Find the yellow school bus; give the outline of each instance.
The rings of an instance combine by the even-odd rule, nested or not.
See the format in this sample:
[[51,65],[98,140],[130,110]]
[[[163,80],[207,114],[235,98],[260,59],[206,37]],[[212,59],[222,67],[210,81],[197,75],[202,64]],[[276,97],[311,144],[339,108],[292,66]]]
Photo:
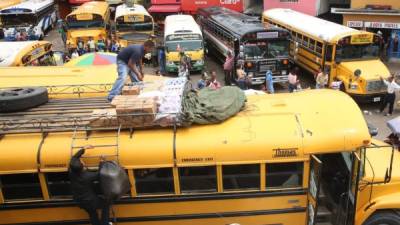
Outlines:
[[154,35],[154,22],[152,17],[142,5],[137,4],[127,5],[126,3],[121,5],[117,6],[115,16],[115,29],[117,40],[122,48],[126,47],[131,44],[139,44],[151,39],[151,36]]
[[343,82],[340,88],[352,96],[358,101],[365,102],[378,102],[383,100],[383,96],[386,90],[379,77],[387,78],[390,74],[388,69],[379,58],[379,36],[369,32],[356,30],[351,28],[297,12],[289,9],[273,9],[263,12],[263,21],[266,26],[277,26],[282,27],[290,31],[292,35],[292,42],[290,52],[293,61],[298,65],[315,75],[320,67],[329,74],[329,84],[336,78]]
[[[257,225],[273,224],[292,225],[311,225],[327,216],[319,212],[322,208],[333,211],[329,219],[334,225],[374,225],[381,224],[400,225],[400,217],[397,212],[400,208],[400,153],[389,146],[381,147],[382,143],[371,138],[362,113],[354,101],[342,92],[330,90],[310,90],[292,94],[261,95],[249,96],[245,108],[237,115],[220,124],[171,129],[167,128],[144,130],[121,130],[115,127],[98,127],[98,130],[84,125],[69,126],[61,122],[78,114],[75,110],[69,113],[70,108],[78,110],[82,121],[86,118],[83,111],[97,107],[107,107],[104,103],[105,99],[89,99],[81,101],[51,101],[45,106],[26,112],[16,113],[0,118],[7,126],[1,127],[0,154],[0,178],[2,185],[0,191],[0,224],[50,224],[88,224],[88,216],[72,200],[67,170],[71,156],[82,146],[90,144],[95,148],[86,150],[84,161],[87,166],[95,168],[101,156],[117,160],[127,172],[132,186],[129,193],[113,205],[114,219],[120,224],[145,225],[161,224],[200,225],[208,224],[223,225],[235,223]],[[60,119],[59,124],[49,127],[45,120]],[[61,105],[65,108],[55,116],[50,115]],[[16,125],[23,117],[25,122],[22,127]],[[43,122],[29,130],[29,124]]]
[[0,42],[0,67],[17,66],[54,66],[56,62],[53,57],[52,44],[46,41],[25,41],[23,42]]
[[110,24],[110,12],[108,4],[106,2],[96,1],[91,1],[85,3],[80,6],[66,17],[67,33],[67,45],[68,49],[73,49],[77,48],[77,43],[80,38],[85,44],[91,37],[96,42],[100,39],[104,39],[108,36],[109,32]]

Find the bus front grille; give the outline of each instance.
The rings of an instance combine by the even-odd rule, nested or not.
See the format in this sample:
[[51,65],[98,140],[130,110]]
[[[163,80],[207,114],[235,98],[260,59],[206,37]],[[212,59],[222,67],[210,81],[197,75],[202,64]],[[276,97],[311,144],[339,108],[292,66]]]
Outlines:
[[385,90],[385,86],[382,81],[378,80],[373,80],[375,81],[367,81],[367,86],[366,88],[367,92],[380,92]]

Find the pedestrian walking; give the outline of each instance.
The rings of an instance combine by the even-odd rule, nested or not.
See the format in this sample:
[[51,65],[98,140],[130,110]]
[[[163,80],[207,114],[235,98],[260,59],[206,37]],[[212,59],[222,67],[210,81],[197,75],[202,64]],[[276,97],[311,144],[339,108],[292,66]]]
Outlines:
[[159,46],[161,47],[159,47],[158,56],[158,61],[160,73],[164,75],[166,74],[165,65],[165,51],[164,47]]
[[394,77],[392,74],[388,79],[389,80],[386,80],[381,77],[380,78],[383,82],[387,88],[387,90],[384,99],[380,108],[378,112],[381,114],[389,103],[389,109],[388,113],[385,114],[385,116],[391,116],[393,112],[393,110],[395,99],[396,98],[395,91],[400,89],[400,86],[395,82]]
[[315,79],[316,81],[316,89],[320,89],[325,88],[328,82],[328,74],[324,72],[323,71],[321,67],[320,67],[317,75]]
[[245,72],[240,64],[237,64],[236,69],[236,74],[237,78],[236,82],[238,86],[241,90],[247,90],[248,88],[248,84]]
[[79,37],[77,43],[77,48],[79,55],[81,55],[85,54],[84,50],[85,48],[83,40]]
[[296,90],[297,90],[297,86],[298,88],[299,81],[296,71],[298,71],[298,69],[292,69],[288,76],[288,80],[289,84],[288,86],[290,94],[291,93]]
[[207,87],[211,87],[209,88],[216,90],[221,88],[221,85],[219,81],[217,81],[217,75],[216,71],[212,71],[211,73],[211,77],[209,86]]
[[108,100],[111,102],[114,97],[115,96],[121,93],[123,87],[125,82],[126,77],[129,75],[132,82],[136,82],[143,81],[144,76],[143,71],[143,64],[142,60],[145,54],[151,52],[154,47],[154,42],[148,40],[142,45],[137,44],[135,45],[131,45],[123,49],[117,56],[117,67],[118,77],[113,86],[108,96]]
[[59,27],[58,32],[60,35],[64,45],[64,47],[66,47],[67,35],[66,36],[67,29],[65,25],[66,24],[61,21],[63,20],[59,20],[58,23],[59,23]]
[[273,78],[271,70],[268,70],[266,73],[265,81],[266,79],[265,87],[267,92],[271,94],[274,94],[273,79]]
[[[109,213],[110,205],[96,194],[94,182],[99,181],[99,175],[98,171],[90,171],[84,168],[84,164],[80,157],[85,153],[86,149],[94,148],[91,146],[85,146],[72,156],[70,161],[69,172],[68,172],[71,183],[71,187],[73,195],[73,199],[78,203],[79,207],[85,210],[88,214],[92,225],[109,225]],[[96,209],[101,209],[101,219],[100,219]]]
[[229,50],[228,49],[227,55],[225,60],[225,64],[224,62],[223,66],[225,78],[225,85],[231,85],[232,77],[232,73],[234,62],[234,57],[231,51]]
[[96,47],[95,42],[93,38],[94,37],[89,37],[89,41],[87,43],[87,47],[88,45],[89,52],[94,52],[96,51]]

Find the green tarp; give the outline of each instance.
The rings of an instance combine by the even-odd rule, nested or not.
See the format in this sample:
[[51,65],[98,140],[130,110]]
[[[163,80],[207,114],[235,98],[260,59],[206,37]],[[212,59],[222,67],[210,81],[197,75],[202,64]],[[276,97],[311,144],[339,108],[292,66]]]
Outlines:
[[246,99],[244,92],[240,89],[236,87],[226,86],[228,87],[223,87],[217,90],[215,90],[208,88],[204,88],[197,92],[191,91],[185,94],[182,101],[183,117],[181,120],[184,126],[188,126],[191,124],[214,124],[222,122],[227,119],[231,117],[237,113],[244,107]]

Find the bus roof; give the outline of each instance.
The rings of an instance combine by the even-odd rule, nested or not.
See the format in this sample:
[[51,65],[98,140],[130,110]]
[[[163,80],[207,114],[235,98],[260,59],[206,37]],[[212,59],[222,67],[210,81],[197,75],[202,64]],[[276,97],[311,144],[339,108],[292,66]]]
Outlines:
[[[121,164],[126,168],[140,168],[173,167],[175,154],[177,166],[216,165],[226,164],[274,162],[305,160],[312,154],[352,151],[367,144],[371,140],[365,120],[358,106],[347,94],[333,90],[309,90],[304,92],[268,95],[249,96],[245,108],[237,115],[220,124],[208,125],[198,125],[185,128],[178,128],[175,141],[172,128],[166,128],[143,130],[135,130],[133,135],[128,131],[121,131],[118,139],[119,159]],[[65,171],[71,156],[72,132],[49,133],[41,146],[42,133],[5,134],[0,142],[0,157],[3,161],[0,165],[0,173],[15,173],[36,171],[39,164],[42,172],[59,171]],[[87,138],[75,139],[74,146],[93,145],[102,145],[115,143],[116,131],[92,131],[91,136],[105,136],[109,139]],[[111,148],[106,149],[100,148],[87,151],[89,155],[107,155],[116,150]],[[278,150],[291,150],[291,155],[279,155]],[[86,137],[86,132],[78,132],[78,137]],[[40,160],[38,164],[38,155]]]
[[2,0],[4,1],[0,1],[0,10],[6,8],[20,3],[22,1],[20,0]]
[[[202,33],[199,26],[196,22],[191,15],[171,15],[166,17],[165,22],[165,29],[164,36],[166,37],[169,35],[178,33],[193,33],[202,35]],[[181,32],[184,31],[186,32]]]
[[117,6],[115,14],[115,19],[116,19],[121,16],[136,14],[142,14],[147,16],[151,16],[148,12],[142,5],[136,4],[135,3],[132,7],[128,7],[126,4],[122,4],[118,6]]
[[[263,31],[268,30],[264,26],[259,19],[237,12],[223,7],[215,6],[214,7],[202,8],[198,10],[198,14],[209,18],[226,29],[230,32],[237,35],[241,37],[242,36],[250,32]],[[277,30],[285,30],[280,28],[271,28]]]
[[1,10],[0,13],[1,14],[18,14],[31,13],[35,13],[42,10],[50,5],[54,4],[54,0],[31,0],[27,1],[24,1],[16,5],[11,6]]
[[263,14],[263,16],[273,20],[274,21],[296,31],[297,30],[304,33],[308,34],[314,38],[329,42],[336,42],[340,38],[354,33],[359,34],[364,32],[325,20],[305,14],[289,9],[276,8],[276,9],[267,10]]
[[26,52],[30,51],[39,46],[51,43],[47,41],[25,41],[23,42],[0,42],[0,50],[1,48],[0,55],[0,67],[8,66],[12,66],[15,61],[15,59],[22,51],[26,51]]
[[83,4],[66,16],[68,17],[72,15],[85,14],[97,14],[102,16],[106,14],[108,10],[109,7],[107,2],[101,1],[91,1]]

